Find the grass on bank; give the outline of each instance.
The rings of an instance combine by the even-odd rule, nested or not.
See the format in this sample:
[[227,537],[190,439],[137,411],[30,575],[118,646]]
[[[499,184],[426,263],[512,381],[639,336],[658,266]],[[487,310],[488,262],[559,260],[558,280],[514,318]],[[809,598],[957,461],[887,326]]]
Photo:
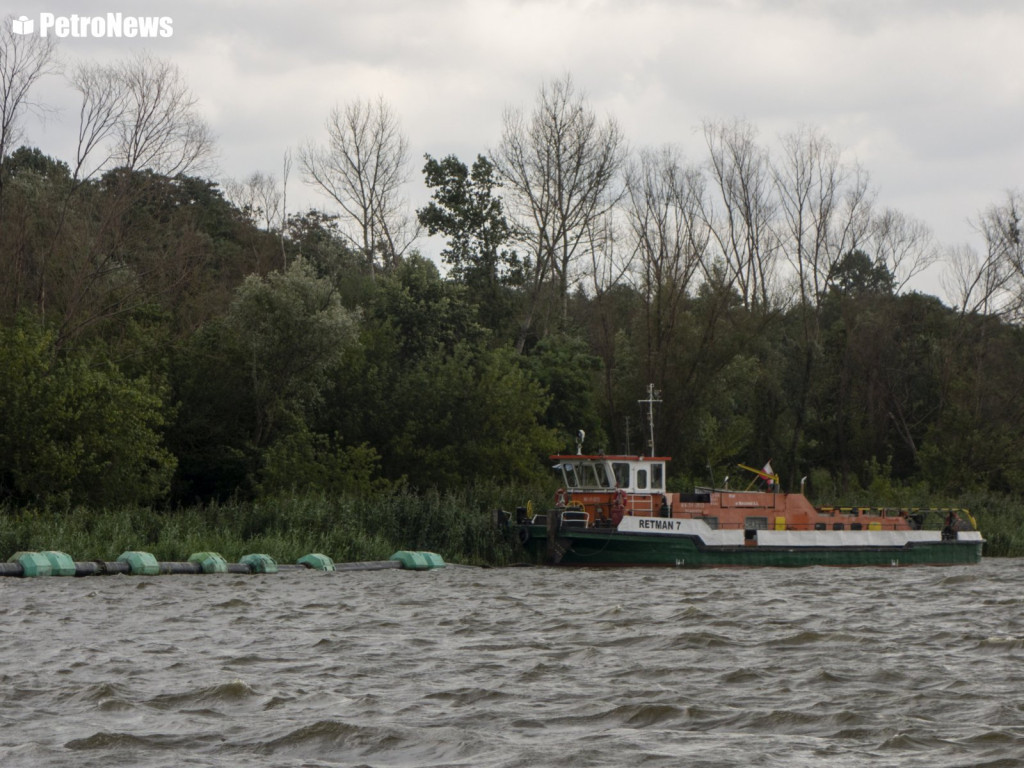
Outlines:
[[[312,552],[324,553],[337,562],[387,560],[396,550],[433,551],[449,562],[482,565],[506,565],[523,559],[515,538],[493,526],[493,509],[513,509],[524,502],[521,489],[477,488],[455,493],[396,491],[369,496],[328,497],[314,493],[291,495],[250,502],[228,502],[170,510],[135,507],[101,510],[78,507],[67,510],[0,510],[0,558],[5,560],[17,551],[66,551],[75,561],[115,560],[122,552],[136,550],[150,552],[159,561],[185,561],[194,552],[217,551],[231,563],[250,553],[266,553],[281,563],[292,563]],[[538,504],[547,492],[536,492],[533,497]]]

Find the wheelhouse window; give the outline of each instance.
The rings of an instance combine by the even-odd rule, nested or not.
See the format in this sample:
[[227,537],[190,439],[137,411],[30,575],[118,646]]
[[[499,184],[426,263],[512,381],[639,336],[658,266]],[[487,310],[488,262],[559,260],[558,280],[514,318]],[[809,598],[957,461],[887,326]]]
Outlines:
[[597,462],[581,461],[579,462],[564,462],[560,465],[565,481],[565,486],[569,488],[592,489],[608,488],[611,484],[609,480],[609,472],[604,462]]
[[650,472],[651,488],[654,490],[664,490],[664,464],[657,462],[650,465]]
[[567,488],[574,488],[579,486],[579,481],[577,475],[575,466],[571,463],[563,463],[561,467]]
[[640,490],[646,490],[648,487],[648,474],[646,469],[638,469],[636,473],[636,488]]
[[595,467],[593,464],[585,463],[577,466],[577,473],[579,481],[581,487],[586,488],[593,488],[598,487],[598,484],[595,472]]
[[621,488],[626,489],[631,487],[630,476],[630,465],[626,462],[613,462],[612,467],[616,485]]

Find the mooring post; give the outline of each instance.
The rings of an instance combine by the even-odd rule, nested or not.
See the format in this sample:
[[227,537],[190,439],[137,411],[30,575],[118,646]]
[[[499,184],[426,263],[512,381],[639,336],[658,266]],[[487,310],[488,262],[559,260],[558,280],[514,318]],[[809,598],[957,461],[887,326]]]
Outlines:
[[556,564],[561,560],[561,554],[557,548],[557,536],[561,523],[563,509],[559,507],[553,509],[549,510],[546,520],[547,530],[546,528],[547,538],[546,554],[548,563]]

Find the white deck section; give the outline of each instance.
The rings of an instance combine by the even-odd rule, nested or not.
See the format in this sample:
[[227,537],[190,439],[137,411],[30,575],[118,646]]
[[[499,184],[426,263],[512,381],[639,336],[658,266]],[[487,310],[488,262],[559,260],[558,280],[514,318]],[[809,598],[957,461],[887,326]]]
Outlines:
[[[781,531],[761,529],[757,531],[757,546],[795,547],[861,547],[866,546],[901,547],[911,542],[941,542],[941,531],[923,530],[877,531],[869,530]],[[736,529],[723,530],[710,528],[702,519],[690,519],[625,516],[616,530],[621,532],[665,535],[669,536],[688,535],[698,535],[708,546],[744,546],[744,531]],[[958,540],[983,541],[979,532],[959,532]]]
[[920,530],[880,531],[865,530],[857,531],[787,531],[759,530],[757,536],[758,544],[766,546],[788,546],[792,547],[815,546],[876,546],[901,547],[911,542],[941,542],[941,531]]
[[963,532],[958,532],[957,536],[958,540],[976,541],[983,542],[985,541],[980,531],[967,531]]

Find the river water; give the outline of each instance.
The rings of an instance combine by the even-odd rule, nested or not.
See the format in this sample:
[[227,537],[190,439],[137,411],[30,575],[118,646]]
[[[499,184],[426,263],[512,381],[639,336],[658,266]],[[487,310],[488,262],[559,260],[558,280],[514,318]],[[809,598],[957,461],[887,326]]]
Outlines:
[[922,766],[1024,766],[1024,560],[987,560],[977,567],[686,571],[444,568],[436,571],[294,572],[255,576],[235,575],[0,579],[0,764],[6,767],[110,766],[560,766]]

